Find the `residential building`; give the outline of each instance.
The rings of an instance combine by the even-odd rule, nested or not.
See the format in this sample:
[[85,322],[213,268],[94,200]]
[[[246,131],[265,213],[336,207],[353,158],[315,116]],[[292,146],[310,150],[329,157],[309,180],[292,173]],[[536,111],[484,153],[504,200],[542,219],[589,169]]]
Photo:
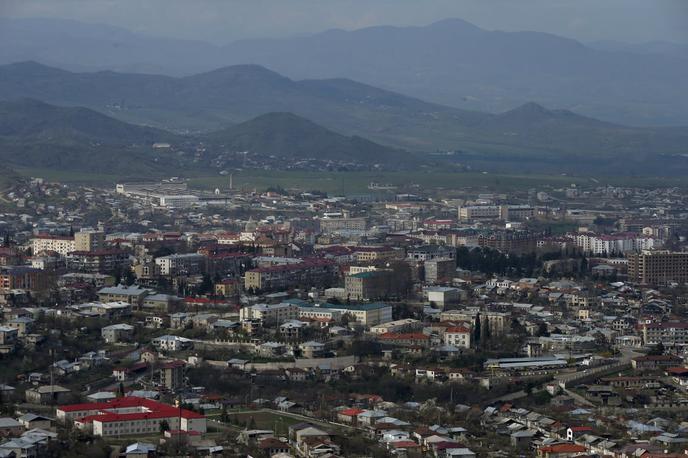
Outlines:
[[131,267],[131,262],[129,254],[125,251],[116,249],[101,249],[93,251],[74,251],[65,255],[65,265],[68,270],[77,272],[96,273],[108,273],[121,272]]
[[74,251],[82,251],[86,252],[97,251],[105,249],[105,234],[103,231],[84,230],[74,233]]
[[32,291],[41,291],[45,290],[49,287],[50,281],[49,273],[43,270],[25,266],[4,266],[0,268],[0,289],[5,290],[22,289]]
[[255,319],[260,320],[264,323],[269,324],[279,324],[289,320],[294,320],[299,318],[299,308],[297,305],[286,302],[282,303],[276,304],[256,304],[251,306],[243,307],[240,311],[240,320],[251,320]]
[[674,252],[666,250],[658,251],[644,250],[638,253],[631,253],[627,254],[628,262],[628,275],[630,280],[637,283],[648,285],[665,285],[671,282],[684,283],[688,282],[688,252]]
[[184,361],[176,360],[163,363],[159,366],[159,374],[161,386],[173,391],[184,386],[184,371],[186,365]]
[[73,251],[75,251],[75,242],[73,237],[66,236],[46,235],[39,235],[32,239],[32,253],[35,255],[47,251],[56,252],[64,256]]
[[101,288],[97,293],[99,300],[105,302],[125,302],[132,305],[141,306],[145,297],[155,292],[153,290],[141,287],[137,285],[128,286],[124,285],[120,285],[116,286]]
[[27,389],[25,393],[25,398],[28,403],[41,404],[61,404],[67,402],[71,397],[71,392],[69,389],[56,385],[44,385],[33,388]]
[[319,259],[310,259],[298,264],[277,265],[249,270],[245,274],[245,289],[250,290],[263,291],[280,290],[298,287],[323,286],[328,286],[331,281],[335,278],[336,272],[336,264],[330,261]]
[[185,254],[173,254],[166,256],[156,258],[155,262],[159,269],[160,275],[166,276],[189,275],[204,273],[206,269],[206,257],[200,254],[194,253],[189,253]]
[[345,276],[345,289],[346,295],[349,300],[373,300],[386,298],[392,294],[392,278],[394,274],[391,270],[374,270]]
[[446,329],[443,334],[443,340],[444,344],[466,349],[471,347],[471,331],[469,328],[461,326],[454,326]]
[[101,335],[106,343],[116,343],[126,341],[130,341],[133,335],[134,327],[124,323],[119,324],[115,324],[103,327],[101,330]]

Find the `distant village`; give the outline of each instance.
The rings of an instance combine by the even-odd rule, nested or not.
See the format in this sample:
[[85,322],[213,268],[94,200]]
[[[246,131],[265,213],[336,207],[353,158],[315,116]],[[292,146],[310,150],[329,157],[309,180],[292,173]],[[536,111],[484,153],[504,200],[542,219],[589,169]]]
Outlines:
[[688,455],[688,193],[678,188],[611,187],[598,184],[532,187],[507,193],[476,187],[425,190],[418,186],[370,183],[366,194],[338,195],[276,187],[265,190],[235,189],[228,173],[226,188],[202,191],[182,179],[95,187],[32,178],[3,191],[0,213],[0,364],[0,457],[51,457],[67,450],[87,456],[148,457],[162,456],[343,457],[565,457],[674,458]]

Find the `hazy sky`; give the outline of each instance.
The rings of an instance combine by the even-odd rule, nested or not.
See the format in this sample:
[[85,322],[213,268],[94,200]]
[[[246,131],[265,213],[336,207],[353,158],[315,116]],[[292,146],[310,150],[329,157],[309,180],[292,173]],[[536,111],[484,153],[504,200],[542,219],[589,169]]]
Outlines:
[[0,0],[0,16],[19,17],[55,17],[120,26],[153,35],[210,41],[221,44],[244,38],[291,36],[316,32],[332,28],[352,29],[375,25],[424,25],[443,18],[459,17],[487,29],[545,31],[586,41],[611,39],[632,42],[660,40],[688,43],[688,0]]

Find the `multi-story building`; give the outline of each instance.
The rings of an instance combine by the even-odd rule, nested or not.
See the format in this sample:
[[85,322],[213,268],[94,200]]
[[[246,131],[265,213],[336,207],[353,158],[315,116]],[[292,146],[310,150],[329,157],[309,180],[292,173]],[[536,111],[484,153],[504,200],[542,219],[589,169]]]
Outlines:
[[456,259],[432,259],[424,262],[424,278],[426,283],[431,284],[446,282],[454,278],[456,271]]
[[525,220],[531,218],[535,215],[535,209],[527,205],[476,205],[472,206],[465,206],[459,207],[458,216],[461,221],[493,220],[516,221]]
[[124,323],[120,323],[103,327],[101,330],[101,335],[106,343],[116,343],[125,341],[129,341],[133,335],[134,327],[128,324]]
[[641,334],[645,345],[657,344],[661,343],[666,346],[683,346],[688,345],[688,322],[684,321],[666,321],[660,322],[643,323],[640,327]]
[[456,256],[456,249],[452,246],[434,244],[425,245],[409,248],[407,252],[407,259],[415,261],[429,261],[437,259],[447,259],[454,260]]
[[293,303],[283,302],[285,303],[273,304],[256,304],[251,306],[243,307],[240,311],[240,320],[251,320],[255,319],[260,320],[264,323],[280,324],[288,320],[293,320],[299,318],[299,307]]
[[73,237],[52,235],[38,235],[32,239],[32,251],[34,255],[46,251],[51,251],[56,252],[63,256],[75,250],[75,242]]
[[598,255],[615,255],[630,252],[635,252],[657,248],[663,244],[662,240],[649,236],[629,233],[602,235],[598,235],[590,233],[572,235],[572,237],[576,244],[583,252]]
[[131,286],[119,285],[118,286],[106,287],[100,289],[97,293],[99,300],[103,302],[125,302],[129,304],[141,306],[143,302],[143,299],[150,294],[154,294],[153,290],[134,285]]
[[526,253],[535,251],[537,247],[537,237],[533,234],[527,231],[519,231],[506,230],[502,231],[493,231],[489,233],[480,234],[478,238],[478,246],[490,248],[508,253]]
[[490,333],[493,335],[500,335],[506,332],[510,326],[511,322],[511,317],[509,313],[490,311],[480,311],[476,309],[465,309],[461,310],[453,310],[440,312],[440,321],[462,321],[472,323],[474,323],[478,314],[480,314],[481,323],[486,321],[490,328]]
[[299,306],[300,317],[305,317],[316,311],[329,311],[338,312],[341,316],[347,315],[354,319],[357,323],[370,327],[382,323],[392,321],[392,306],[382,303],[373,303],[353,305],[349,304],[310,303],[305,301],[295,299],[285,301]]
[[628,273],[629,279],[640,284],[655,285],[662,285],[671,282],[685,283],[688,282],[688,252],[656,251],[643,250],[639,253],[631,253],[627,254],[628,264]]
[[360,262],[369,262],[386,261],[395,259],[399,256],[399,252],[392,247],[384,246],[362,246],[358,247],[354,247],[353,254],[355,261]]
[[94,251],[73,251],[65,256],[65,261],[67,269],[71,271],[93,273],[111,273],[124,270],[130,268],[131,262],[128,252],[116,249],[104,249]]
[[130,435],[159,434],[161,423],[165,422],[171,430],[201,433],[206,433],[206,417],[198,413],[144,398],[130,396],[111,400],[105,403],[92,403],[69,405],[58,408],[56,412],[57,419],[63,422],[73,421],[76,426],[82,429],[91,429],[94,435],[113,437]]
[[74,251],[84,251],[88,252],[102,250],[106,248],[105,243],[105,233],[100,231],[87,230],[89,231],[81,231],[74,234]]
[[0,266],[8,266],[21,264],[22,258],[21,254],[14,248],[10,247],[0,247]]
[[353,300],[369,300],[380,299],[389,296],[392,292],[392,281],[393,272],[389,270],[376,270],[372,271],[362,272],[345,276],[345,292],[348,299]]
[[366,217],[350,217],[334,216],[332,217],[324,217],[319,219],[320,229],[322,232],[327,233],[341,231],[365,231],[369,225]]
[[48,288],[50,281],[49,273],[40,269],[24,266],[5,266],[0,268],[0,289],[4,290],[21,289],[33,291],[42,291]]
[[492,205],[477,205],[475,206],[461,206],[458,210],[458,217],[460,221],[469,221],[491,219],[500,219],[500,207]]
[[175,390],[182,387],[184,384],[184,370],[186,365],[184,361],[178,360],[174,360],[160,364],[159,370],[160,384],[170,390]]
[[292,287],[328,286],[335,277],[336,273],[336,264],[330,261],[321,259],[309,259],[297,264],[278,265],[254,269],[250,270],[245,273],[245,289],[267,291],[272,290],[294,288]]
[[535,208],[527,205],[501,205],[500,208],[500,219],[507,221],[521,221],[526,220],[532,218],[535,214]]
[[447,345],[452,345],[459,348],[470,348],[471,344],[471,329],[461,326],[456,326],[454,327],[450,327],[445,330],[443,336],[443,342]]
[[160,275],[166,276],[189,275],[204,273],[206,266],[206,257],[200,254],[194,253],[188,253],[186,254],[174,254],[156,258],[155,262],[159,269]]

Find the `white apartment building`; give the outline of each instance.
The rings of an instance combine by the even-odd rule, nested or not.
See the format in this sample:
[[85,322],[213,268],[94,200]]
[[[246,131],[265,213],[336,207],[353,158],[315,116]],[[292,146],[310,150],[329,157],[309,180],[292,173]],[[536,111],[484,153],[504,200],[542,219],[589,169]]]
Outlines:
[[298,319],[299,317],[299,306],[289,303],[280,303],[278,304],[256,304],[251,306],[243,307],[240,311],[240,318],[242,321],[256,319],[263,321],[265,323],[283,323],[284,321]]
[[75,241],[73,237],[46,235],[40,235],[32,239],[32,250],[34,255],[44,251],[53,251],[58,253],[63,256],[76,250]]
[[471,332],[469,328],[463,327],[451,327],[446,329],[443,336],[443,340],[444,344],[448,345],[452,345],[459,348],[470,348],[471,344]]
[[195,253],[189,253],[187,254],[174,254],[157,258],[155,260],[156,265],[159,267],[160,274],[164,276],[173,276],[182,274],[191,275],[201,273],[205,270],[205,262],[206,258],[203,255]]
[[627,252],[636,252],[659,247],[663,244],[662,240],[650,236],[631,234],[598,235],[592,234],[576,234],[571,237],[583,252],[598,255],[606,254],[609,255],[621,254]]

